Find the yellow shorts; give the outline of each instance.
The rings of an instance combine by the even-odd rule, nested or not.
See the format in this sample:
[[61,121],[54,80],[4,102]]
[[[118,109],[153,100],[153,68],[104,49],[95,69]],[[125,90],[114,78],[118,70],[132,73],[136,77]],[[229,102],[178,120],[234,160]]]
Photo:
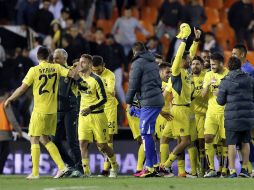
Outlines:
[[131,129],[133,136],[134,139],[136,139],[140,136],[141,136],[139,125],[140,125],[140,119],[136,117],[130,116],[129,111],[126,111],[126,113],[130,129]]
[[197,132],[197,135],[199,139],[203,139],[204,137],[204,131],[205,119],[205,115],[197,114],[195,114],[195,120],[196,124],[195,124]]
[[207,134],[215,135],[215,137],[218,133],[218,137],[221,139],[225,139],[225,135],[224,120],[224,114],[207,114],[205,120],[204,134],[206,135]]
[[118,132],[117,117],[117,106],[114,106],[110,109],[105,109],[104,111],[106,115],[108,122],[108,132],[110,135],[117,134]]
[[173,117],[174,117],[172,121],[173,129],[174,132],[176,137],[182,136],[186,136],[190,135],[190,124],[191,120],[190,118],[191,112],[190,107],[184,106],[177,106],[173,105],[172,109],[172,113]]
[[159,114],[156,120],[155,129],[155,134],[158,139],[160,139],[162,137],[162,133],[166,125],[167,121],[166,119]]
[[57,114],[44,114],[33,112],[32,113],[29,125],[29,136],[41,136],[43,135],[54,136],[56,132],[57,120]]
[[93,139],[95,139],[97,143],[107,143],[109,139],[108,131],[107,120],[105,113],[104,112],[102,113],[90,114],[87,116],[85,116],[79,115],[78,134],[79,141],[80,140],[86,140],[90,142],[93,142]]
[[172,121],[167,121],[165,125],[165,127],[162,132],[162,136],[165,137],[170,138],[174,138],[175,136],[174,131],[173,133],[173,128]]

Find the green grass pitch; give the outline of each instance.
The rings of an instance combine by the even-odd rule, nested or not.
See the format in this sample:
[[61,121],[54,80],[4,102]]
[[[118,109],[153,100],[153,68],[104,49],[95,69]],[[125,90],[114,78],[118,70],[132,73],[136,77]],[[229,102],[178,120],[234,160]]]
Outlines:
[[115,179],[93,177],[89,178],[84,178],[72,179],[68,178],[58,179],[53,179],[50,177],[42,177],[38,180],[26,180],[24,176],[0,176],[0,190],[254,190],[254,178],[244,179],[245,178],[229,179],[223,179],[219,178],[209,179],[194,179],[172,178],[145,178],[147,179],[136,178],[129,176],[120,176]]

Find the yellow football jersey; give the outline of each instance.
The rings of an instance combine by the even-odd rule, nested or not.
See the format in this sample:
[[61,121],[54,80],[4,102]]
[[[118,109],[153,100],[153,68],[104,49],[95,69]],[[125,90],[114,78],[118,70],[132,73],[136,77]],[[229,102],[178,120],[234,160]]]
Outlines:
[[205,115],[207,110],[208,105],[208,101],[207,97],[203,98],[201,94],[202,93],[204,77],[205,77],[206,71],[201,71],[200,75],[199,76],[195,76],[193,75],[194,88],[194,92],[192,96],[192,100],[193,99],[191,103],[191,107],[194,113],[196,114],[200,114]]
[[113,106],[117,106],[118,102],[115,96],[115,77],[114,73],[110,71],[111,70],[105,68],[101,75],[99,76],[103,79],[105,86],[106,93],[107,97],[107,101],[105,105],[105,109],[109,109]]
[[41,61],[37,66],[30,68],[28,72],[23,81],[26,84],[33,87],[34,105],[33,111],[44,114],[52,114],[57,113],[57,100],[58,90],[59,80],[61,76],[63,77],[67,77],[69,71],[70,70],[65,68],[58,64],[52,64],[45,61]]
[[[183,55],[185,50],[186,44],[185,42],[181,42],[174,60],[172,66],[172,74],[170,80],[172,84],[172,89],[173,99],[172,104],[181,105],[189,105],[191,102],[191,96],[194,88],[191,75],[187,70],[182,68],[181,66],[182,60]],[[193,43],[190,49],[190,57],[193,58],[196,52],[196,51],[198,44],[197,42],[193,42]]]
[[[166,112],[170,112],[170,99],[171,98],[168,97],[164,98],[164,101],[165,103],[162,109],[162,111]],[[164,91],[165,90],[169,92],[171,92],[172,89],[171,88],[169,84],[163,81],[162,82],[162,90]]]
[[90,107],[91,108],[93,112],[100,111],[104,109],[107,98],[105,88],[105,86],[102,79],[97,75],[93,73],[91,73],[90,76],[86,77],[81,76],[81,80],[78,81],[78,89],[81,95],[80,108],[80,110]]
[[224,106],[220,106],[217,102],[216,100],[217,96],[214,93],[217,91],[222,79],[228,74],[228,69],[224,68],[224,71],[221,73],[215,73],[212,71],[208,72],[205,74],[203,88],[206,88],[212,79],[214,79],[216,82],[209,87],[208,102],[208,107],[207,114],[223,114],[224,112]]

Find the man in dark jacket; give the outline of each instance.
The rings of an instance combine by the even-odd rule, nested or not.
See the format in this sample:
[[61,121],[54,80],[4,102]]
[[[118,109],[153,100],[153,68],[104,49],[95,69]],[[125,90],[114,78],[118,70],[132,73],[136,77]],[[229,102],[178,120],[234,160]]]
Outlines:
[[146,163],[146,169],[140,177],[152,177],[158,175],[154,168],[158,163],[157,159],[157,155],[155,147],[155,143],[153,139],[153,135],[155,131],[155,123],[158,116],[164,104],[164,100],[161,87],[162,83],[159,73],[159,66],[155,63],[155,59],[153,55],[146,50],[144,44],[140,42],[136,42],[133,46],[132,50],[134,55],[130,73],[129,86],[126,98],[127,108],[132,104],[135,94],[139,92],[140,94],[141,111],[140,116],[140,126],[141,136],[145,147]]
[[241,61],[235,57],[231,57],[228,64],[230,72],[228,74],[222,81],[219,87],[219,91],[217,99],[218,104],[225,105],[225,124],[224,124],[226,131],[226,142],[228,146],[228,153],[230,173],[231,178],[237,177],[235,166],[236,148],[236,144],[241,143],[242,147],[242,156],[243,162],[241,171],[239,175],[243,177],[250,177],[247,171],[247,167],[249,160],[250,148],[249,144],[251,139],[250,132],[251,129],[254,125],[254,81],[252,77],[242,71],[241,70]]
[[[57,146],[62,157],[64,161],[71,169],[66,175],[72,177],[79,177],[82,175],[83,171],[81,163],[81,155],[78,141],[77,136],[77,123],[78,109],[77,100],[75,96],[71,91],[71,87],[73,80],[67,77],[61,77],[58,89],[58,98],[57,121],[57,127],[55,136],[53,137],[53,141]],[[64,67],[68,67],[67,62],[68,53],[63,49],[57,49],[54,51],[53,58],[54,62],[59,64]],[[63,140],[66,135],[67,143],[70,151],[67,151],[63,144]],[[67,154],[70,152],[72,154]]]

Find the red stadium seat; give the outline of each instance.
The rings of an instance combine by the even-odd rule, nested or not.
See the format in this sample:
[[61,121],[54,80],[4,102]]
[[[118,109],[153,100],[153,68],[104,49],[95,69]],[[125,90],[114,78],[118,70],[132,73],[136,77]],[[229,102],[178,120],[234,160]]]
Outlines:
[[237,1],[239,0],[224,0],[223,7],[225,9],[229,9],[227,8],[231,7],[231,5]]
[[111,20],[98,19],[96,23],[97,27],[99,27],[103,28],[105,34],[110,33],[111,33],[111,32],[113,25],[113,21]]
[[235,42],[234,32],[233,30],[228,24],[224,23],[219,23],[216,27],[216,37],[218,41],[225,50],[230,50],[232,49]]
[[[140,23],[150,34],[150,36],[154,35],[154,29],[153,25],[149,22],[141,20]],[[146,38],[140,31],[136,31],[136,37],[138,41],[146,42],[144,41],[146,41]]]
[[208,19],[207,19],[206,23],[208,24],[215,25],[219,23],[220,21],[219,14],[218,10],[213,8],[205,7],[205,12],[207,16]]
[[217,9],[222,9],[223,7],[223,0],[206,0],[205,3],[205,7],[207,7]]
[[247,55],[247,59],[254,67],[254,51],[248,51]]
[[158,8],[160,7],[164,0],[147,0],[147,4],[149,7],[153,7]]
[[155,23],[157,18],[158,13],[158,9],[154,7],[144,7],[141,12],[141,19],[145,21],[147,21],[151,23]]

